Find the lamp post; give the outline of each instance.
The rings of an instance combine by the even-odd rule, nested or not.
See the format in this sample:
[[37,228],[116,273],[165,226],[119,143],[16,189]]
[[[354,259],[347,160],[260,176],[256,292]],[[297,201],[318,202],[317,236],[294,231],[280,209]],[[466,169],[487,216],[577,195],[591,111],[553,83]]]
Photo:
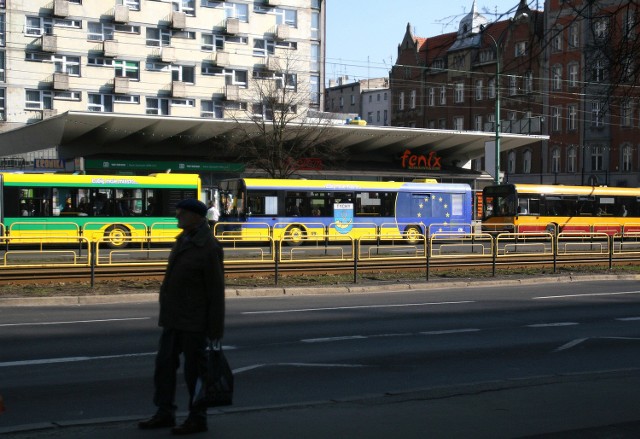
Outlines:
[[486,33],[494,43],[496,50],[496,68],[495,83],[496,93],[495,116],[495,139],[494,143],[495,149],[495,171],[494,181],[496,185],[500,183],[500,132],[501,128],[500,117],[501,96],[500,83],[500,48],[498,43],[494,37],[488,33]]

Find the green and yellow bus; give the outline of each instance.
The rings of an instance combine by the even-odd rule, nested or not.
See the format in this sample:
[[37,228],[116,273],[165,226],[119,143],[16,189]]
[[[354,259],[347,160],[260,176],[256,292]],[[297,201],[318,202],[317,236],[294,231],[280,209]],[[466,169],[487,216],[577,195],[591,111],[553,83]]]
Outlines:
[[65,236],[71,238],[84,237],[91,241],[103,239],[113,248],[126,247],[131,238],[166,238],[175,237],[179,231],[175,217],[175,205],[184,198],[200,198],[201,184],[198,174],[176,174],[164,173],[144,176],[90,175],[15,173],[0,173],[0,222],[3,226],[2,235],[18,242],[30,242],[27,238],[39,239],[46,235],[56,242]]
[[483,230],[492,233],[503,232],[526,233],[530,232],[567,233],[605,233],[610,235],[624,233],[640,233],[640,188],[580,186],[522,184],[506,184],[485,187],[483,191],[483,215],[482,224]]

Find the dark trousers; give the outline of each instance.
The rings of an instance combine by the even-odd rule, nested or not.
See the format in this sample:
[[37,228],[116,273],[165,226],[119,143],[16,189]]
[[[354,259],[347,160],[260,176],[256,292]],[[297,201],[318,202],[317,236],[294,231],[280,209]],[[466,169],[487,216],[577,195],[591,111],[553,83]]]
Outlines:
[[199,332],[190,332],[164,328],[160,338],[159,349],[156,357],[154,379],[155,388],[154,403],[158,408],[158,413],[165,415],[174,415],[176,410],[175,400],[177,371],[180,365],[180,353],[184,355],[184,375],[190,397],[189,402],[189,417],[206,421],[206,408],[192,406],[197,378],[203,375],[206,368],[206,334]]

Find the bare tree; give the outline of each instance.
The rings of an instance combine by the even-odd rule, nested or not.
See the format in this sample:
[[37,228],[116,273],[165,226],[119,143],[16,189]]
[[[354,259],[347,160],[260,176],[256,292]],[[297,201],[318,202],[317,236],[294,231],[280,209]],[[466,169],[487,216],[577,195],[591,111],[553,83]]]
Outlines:
[[239,158],[244,159],[248,167],[260,170],[272,178],[286,178],[293,175],[302,168],[313,167],[344,157],[346,150],[326,140],[327,129],[333,123],[331,118],[318,111],[310,110],[313,92],[310,88],[309,78],[299,67],[304,64],[288,52],[283,55],[270,55],[265,58],[263,69],[254,71],[246,97],[249,105],[231,115],[237,124],[229,139],[229,145]]

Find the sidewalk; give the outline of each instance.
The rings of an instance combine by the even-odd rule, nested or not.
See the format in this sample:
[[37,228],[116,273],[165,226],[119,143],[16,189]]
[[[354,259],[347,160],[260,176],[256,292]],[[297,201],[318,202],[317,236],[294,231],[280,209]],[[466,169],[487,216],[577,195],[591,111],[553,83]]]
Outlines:
[[[640,436],[640,369],[631,370],[494,382],[418,390],[410,393],[379,395],[346,400],[317,402],[277,407],[229,408],[222,410],[209,410],[209,432],[190,436],[196,438],[322,439],[335,438],[397,439],[412,438],[476,439],[523,438],[536,439],[597,438],[636,439]],[[142,432],[136,426],[139,416],[125,419],[96,420],[87,422],[24,426],[20,429],[0,430],[1,436],[15,439],[78,438],[106,439],[165,438],[173,437],[168,429]]]

